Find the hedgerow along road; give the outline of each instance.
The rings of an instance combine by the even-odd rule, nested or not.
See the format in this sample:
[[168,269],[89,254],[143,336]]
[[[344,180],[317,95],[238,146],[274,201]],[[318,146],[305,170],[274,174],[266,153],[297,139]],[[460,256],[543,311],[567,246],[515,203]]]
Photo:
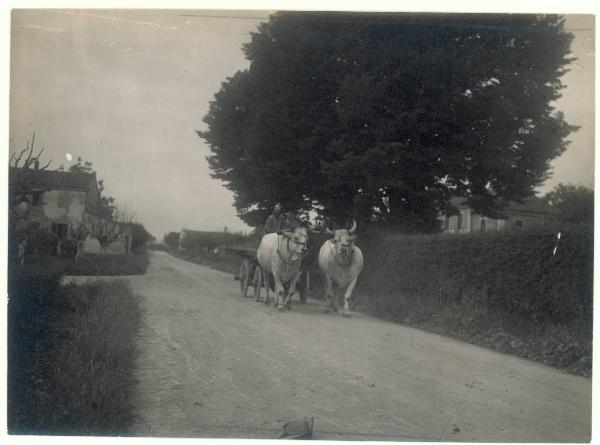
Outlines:
[[139,355],[135,372],[138,379],[134,400],[136,419],[131,432],[141,436],[274,438],[286,421],[314,416],[314,439],[447,441],[582,442],[591,440],[591,379],[570,375],[545,366],[354,312],[352,319],[322,313],[323,303],[310,300],[283,314],[250,298],[242,299],[232,275],[175,258],[163,252],[154,252],[146,275],[126,278],[139,296],[144,323],[138,337]]

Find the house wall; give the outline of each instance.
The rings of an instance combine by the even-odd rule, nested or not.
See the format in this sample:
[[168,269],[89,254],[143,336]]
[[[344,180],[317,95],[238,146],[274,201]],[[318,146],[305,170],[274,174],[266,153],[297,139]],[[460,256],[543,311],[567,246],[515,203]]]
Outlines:
[[472,225],[472,214],[470,210],[466,208],[464,209],[459,209],[460,215],[453,215],[449,217],[443,216],[440,220],[442,224],[443,231],[454,233],[467,233],[471,231]]
[[[84,191],[68,190],[53,190],[44,192],[41,195],[39,205],[33,205],[32,196],[29,200],[30,207],[29,214],[29,220],[33,222],[39,222],[41,230],[51,231],[53,224],[68,224],[67,239],[72,239],[69,231],[74,224],[79,224],[83,221],[86,210],[86,204],[92,200],[97,199],[97,194],[93,189],[90,194]],[[125,236],[121,239],[116,241],[109,246],[106,253],[109,254],[124,254],[130,251],[131,236]],[[103,253],[101,246],[97,239],[88,236],[82,247],[83,253]]]
[[40,205],[34,206],[30,201],[30,220],[39,223],[41,229],[51,230],[52,223],[72,225],[83,220],[83,216],[86,208],[86,191],[66,191],[54,190],[42,193],[40,199]]
[[[546,215],[526,214],[525,213],[519,214],[516,213],[508,214],[506,219],[496,219],[485,217],[472,212],[468,209],[461,209],[462,221],[460,230],[458,227],[458,217],[455,215],[449,217],[443,216],[439,219],[443,232],[452,233],[475,233],[481,231],[481,221],[485,218],[485,232],[493,232],[510,229],[527,228],[551,224],[552,218]],[[522,224],[519,226],[518,221]]]

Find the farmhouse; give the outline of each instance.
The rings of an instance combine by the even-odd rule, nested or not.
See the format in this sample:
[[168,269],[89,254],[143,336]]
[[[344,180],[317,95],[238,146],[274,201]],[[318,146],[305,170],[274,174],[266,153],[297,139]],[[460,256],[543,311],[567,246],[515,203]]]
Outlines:
[[[86,220],[98,219],[97,212],[97,206],[100,195],[95,173],[82,173],[33,169],[22,170],[10,167],[10,173],[17,183],[20,193],[18,197],[19,206],[26,207],[27,221],[33,229],[54,233],[58,239],[58,250],[65,240],[72,239],[71,229],[81,224]],[[106,253],[119,254],[129,252],[130,242],[130,236],[126,235],[109,246]],[[97,239],[88,236],[83,245],[83,252],[99,254],[102,250]]]
[[555,220],[555,209],[539,198],[534,197],[523,199],[523,202],[512,202],[502,211],[506,218],[498,219],[486,217],[478,214],[464,204],[465,199],[456,197],[451,200],[452,205],[458,209],[459,213],[451,216],[443,215],[439,216],[440,226],[445,233],[462,233],[485,232],[493,232],[510,229],[519,229],[543,226],[550,224]]

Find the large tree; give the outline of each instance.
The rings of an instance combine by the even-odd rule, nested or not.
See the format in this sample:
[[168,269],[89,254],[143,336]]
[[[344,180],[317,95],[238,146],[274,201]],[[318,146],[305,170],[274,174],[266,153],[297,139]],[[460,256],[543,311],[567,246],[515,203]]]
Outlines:
[[259,28],[243,51],[251,66],[227,79],[217,93],[204,120],[208,129],[197,133],[208,142],[212,153],[207,159],[214,175],[234,192],[235,205],[242,220],[256,226],[275,203],[303,211],[314,210],[338,219],[351,216],[364,221],[384,220],[409,228],[432,229],[439,212],[451,212],[450,196],[464,196],[475,210],[490,217],[499,213],[506,202],[532,195],[534,188],[547,178],[550,161],[566,150],[566,137],[573,129],[550,104],[560,96],[561,76],[566,72],[572,36],[564,30],[562,17],[529,15],[312,13],[288,12],[275,14]]

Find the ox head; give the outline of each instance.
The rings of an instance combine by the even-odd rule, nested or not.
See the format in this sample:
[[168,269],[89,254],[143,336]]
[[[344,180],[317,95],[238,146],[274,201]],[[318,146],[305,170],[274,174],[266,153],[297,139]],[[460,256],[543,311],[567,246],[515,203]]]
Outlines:
[[289,250],[293,258],[299,257],[303,255],[307,252],[308,237],[307,228],[299,226],[288,232],[284,232],[284,236],[286,236],[289,240]]
[[352,252],[352,247],[356,239],[356,228],[357,230],[356,222],[353,222],[352,227],[348,230],[344,229],[340,229],[333,231],[326,229],[326,233],[332,236],[331,241],[335,247],[336,253],[342,262],[348,261]]

